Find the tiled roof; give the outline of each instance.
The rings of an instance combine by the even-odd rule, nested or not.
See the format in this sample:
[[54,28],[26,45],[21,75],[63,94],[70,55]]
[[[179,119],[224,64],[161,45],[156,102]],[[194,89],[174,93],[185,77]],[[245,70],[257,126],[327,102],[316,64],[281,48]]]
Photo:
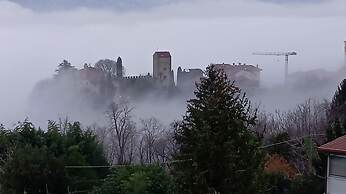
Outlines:
[[158,55],[160,57],[171,57],[170,52],[166,51],[158,51],[160,52],[155,52],[154,55]]
[[337,154],[341,154],[346,155],[346,135],[343,136],[338,138],[334,140],[319,147],[318,150],[322,152],[332,153]]

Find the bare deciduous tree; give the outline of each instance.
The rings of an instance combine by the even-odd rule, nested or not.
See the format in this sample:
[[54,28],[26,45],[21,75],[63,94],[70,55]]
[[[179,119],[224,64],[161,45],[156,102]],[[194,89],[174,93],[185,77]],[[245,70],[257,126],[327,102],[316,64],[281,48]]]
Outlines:
[[294,109],[284,112],[278,111],[278,110],[273,113],[258,113],[257,124],[254,130],[259,131],[264,131],[265,134],[270,136],[271,135],[283,132],[286,132],[293,138],[309,135],[314,135],[318,134],[323,133],[327,126],[327,120],[326,115],[328,106],[328,102],[324,101],[321,102],[317,100],[313,99],[307,99],[304,103],[297,105]]
[[114,77],[116,72],[116,62],[112,60],[108,59],[103,59],[105,60],[100,60],[95,64],[95,68],[99,69],[106,75],[111,75],[109,76]]
[[116,161],[117,164],[125,164],[131,162],[128,160],[132,160],[133,156],[133,146],[134,142],[133,138],[135,137],[135,125],[131,118],[131,113],[132,109],[127,101],[121,100],[118,102],[113,102],[109,107],[106,113],[109,121],[109,126],[108,130],[111,140],[110,150],[111,154],[111,162],[113,163]]
[[[258,114],[258,120],[254,130],[265,132],[263,134],[265,141],[272,143],[270,139],[279,134],[286,133],[288,134],[290,141],[280,143],[288,145],[291,153],[290,162],[295,165],[300,172],[306,172],[311,170],[311,162],[305,153],[307,144],[310,140],[312,144],[320,144],[324,142],[325,136],[324,138],[325,131],[328,125],[327,114],[329,103],[326,101],[320,101],[313,99],[308,99],[303,103],[298,105],[293,109],[285,112],[277,111],[274,113],[262,113]],[[276,146],[275,144],[270,146]]]
[[158,156],[155,147],[157,147],[158,142],[163,136],[165,130],[164,129],[163,125],[155,118],[150,118],[141,121],[142,125],[141,134],[141,138],[139,146],[140,163],[146,163],[150,164],[156,162],[158,162]]

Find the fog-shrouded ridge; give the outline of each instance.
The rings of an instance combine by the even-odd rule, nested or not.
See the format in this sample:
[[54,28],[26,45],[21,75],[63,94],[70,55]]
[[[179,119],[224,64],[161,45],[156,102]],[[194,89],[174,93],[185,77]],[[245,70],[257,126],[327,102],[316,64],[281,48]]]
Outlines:
[[[95,123],[102,125],[106,125],[107,121],[106,114],[111,103],[125,100],[132,109],[133,118],[138,124],[142,119],[153,118],[157,118],[166,125],[181,119],[184,114],[187,100],[193,97],[193,88],[186,89],[182,90],[178,87],[168,88],[157,87],[153,82],[147,82],[139,83],[139,80],[126,81],[130,78],[108,77],[108,74],[103,74],[99,77],[95,77],[91,74],[87,77],[83,77],[83,72],[89,68],[87,65],[84,69],[70,68],[73,70],[65,71],[60,70],[50,78],[41,81],[37,83],[30,95],[28,110],[27,114],[39,125],[44,125],[46,121],[53,118],[57,119],[67,117],[72,120],[77,120],[87,125],[92,125]],[[346,73],[346,69],[343,68],[336,71],[314,70],[294,73],[289,75],[288,84],[271,87],[262,86],[258,88],[242,88],[252,102],[253,108],[258,108],[262,112],[286,111],[309,99],[320,101],[331,99],[336,87]]]
[[[250,97],[266,109],[289,108],[309,97],[330,98],[335,90],[339,81],[343,78],[343,71],[336,72],[344,65],[343,47],[346,31],[344,23],[346,15],[346,2],[341,0],[319,1],[305,1],[309,3],[279,3],[283,1],[236,0],[232,1],[220,0],[216,1],[192,0],[190,1],[175,1],[167,3],[158,3],[152,0],[149,4],[139,2],[152,9],[133,9],[123,8],[113,9],[95,6],[72,6],[68,9],[47,9],[47,11],[38,11],[30,7],[37,3],[26,1],[19,3],[12,1],[0,1],[0,64],[1,68],[0,85],[0,122],[10,125],[27,117],[37,120],[55,119],[54,108],[64,113],[71,113],[76,119],[86,121],[98,120],[101,113],[92,111],[84,116],[81,112],[86,113],[90,110],[78,110],[71,111],[64,110],[64,105],[57,101],[75,95],[68,89],[50,91],[42,111],[35,110],[28,101],[36,84],[42,80],[50,80],[57,65],[65,58],[78,68],[85,63],[94,63],[101,58],[114,59],[120,55],[123,59],[127,75],[145,74],[152,71],[152,53],[157,50],[168,50],[172,52],[174,72],[179,65],[185,68],[204,68],[211,63],[226,63],[239,62],[257,64],[263,69],[261,77],[261,92],[255,97]],[[173,99],[170,103],[145,101],[136,104],[139,117],[148,113],[158,115],[168,115],[165,120],[170,120],[181,116],[185,109],[185,99],[179,99],[179,106]],[[290,58],[290,72],[298,81],[290,84],[298,88],[288,89],[282,87],[284,57],[255,56],[251,54],[258,51],[295,51],[299,54]],[[312,76],[294,74],[294,72],[306,72],[317,79],[321,79],[322,88],[316,87],[311,79],[302,81],[301,77],[308,78]],[[315,69],[323,69],[317,73]]]

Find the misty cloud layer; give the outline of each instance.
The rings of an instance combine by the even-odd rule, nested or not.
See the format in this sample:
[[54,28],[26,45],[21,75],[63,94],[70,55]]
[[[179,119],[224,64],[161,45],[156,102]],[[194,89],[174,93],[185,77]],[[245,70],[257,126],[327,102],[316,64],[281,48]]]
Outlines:
[[80,7],[95,8],[110,8],[116,10],[122,10],[141,9],[145,9],[177,2],[179,0],[144,0],[146,1],[138,0],[72,0],[74,1],[68,0],[58,0],[60,1],[52,0],[13,0],[11,1],[17,3],[25,7],[30,8],[34,10],[42,11],[51,10],[72,9]]
[[[146,1],[140,0],[72,0],[74,1],[68,0],[61,0],[57,1],[53,0],[9,0],[12,2],[17,3],[25,7],[35,10],[43,11],[50,10],[72,9],[81,7],[92,8],[108,8],[120,11],[136,10],[145,9],[151,8],[159,6],[163,6],[180,2],[184,2],[180,0],[144,0]],[[286,4],[319,3],[328,0],[254,0],[259,1],[271,3]],[[198,3],[198,0],[184,0],[187,1],[194,1],[194,3]]]
[[[101,58],[108,58],[115,59],[121,55],[123,59],[127,75],[145,74],[152,71],[152,53],[157,50],[168,50],[172,52],[174,72],[179,65],[185,68],[204,68],[210,63],[226,63],[239,62],[259,64],[262,69],[262,87],[275,87],[283,81],[283,65],[284,61],[283,57],[253,56],[251,52],[260,51],[298,51],[298,56],[290,57],[290,72],[321,68],[331,71],[337,70],[344,63],[343,48],[343,42],[346,37],[346,2],[342,0],[308,1],[304,3],[282,3],[283,1],[236,0],[232,1],[223,0],[211,1],[204,0],[176,1],[168,3],[160,1],[130,1],[134,4],[110,10],[108,5],[102,6],[91,6],[97,1],[88,1],[90,6],[71,5],[66,11],[57,5],[57,9],[48,8],[44,11],[37,11],[33,6],[45,7],[36,1],[22,1],[18,4],[12,1],[0,1],[0,65],[1,69],[0,84],[0,122],[12,123],[30,116],[27,110],[27,100],[35,84],[40,80],[51,77],[59,62],[65,59],[80,67],[85,63],[94,63]],[[324,93],[319,97],[331,97],[325,95],[330,91]]]

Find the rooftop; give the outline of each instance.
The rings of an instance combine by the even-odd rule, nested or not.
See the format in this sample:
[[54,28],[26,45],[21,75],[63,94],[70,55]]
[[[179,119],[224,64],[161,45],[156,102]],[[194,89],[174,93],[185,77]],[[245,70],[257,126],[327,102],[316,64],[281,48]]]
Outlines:
[[338,138],[319,147],[318,150],[321,152],[331,153],[338,154],[346,155],[346,135],[343,136]]
[[254,72],[258,71],[256,72],[259,72],[263,70],[259,68],[258,65],[254,66],[256,65],[237,63],[239,64],[232,63],[234,64],[227,64],[224,63],[220,64],[212,64],[217,68],[230,69],[237,70],[241,70]]
[[171,57],[170,52],[168,51],[158,51],[154,53],[154,55],[158,55],[160,57]]

